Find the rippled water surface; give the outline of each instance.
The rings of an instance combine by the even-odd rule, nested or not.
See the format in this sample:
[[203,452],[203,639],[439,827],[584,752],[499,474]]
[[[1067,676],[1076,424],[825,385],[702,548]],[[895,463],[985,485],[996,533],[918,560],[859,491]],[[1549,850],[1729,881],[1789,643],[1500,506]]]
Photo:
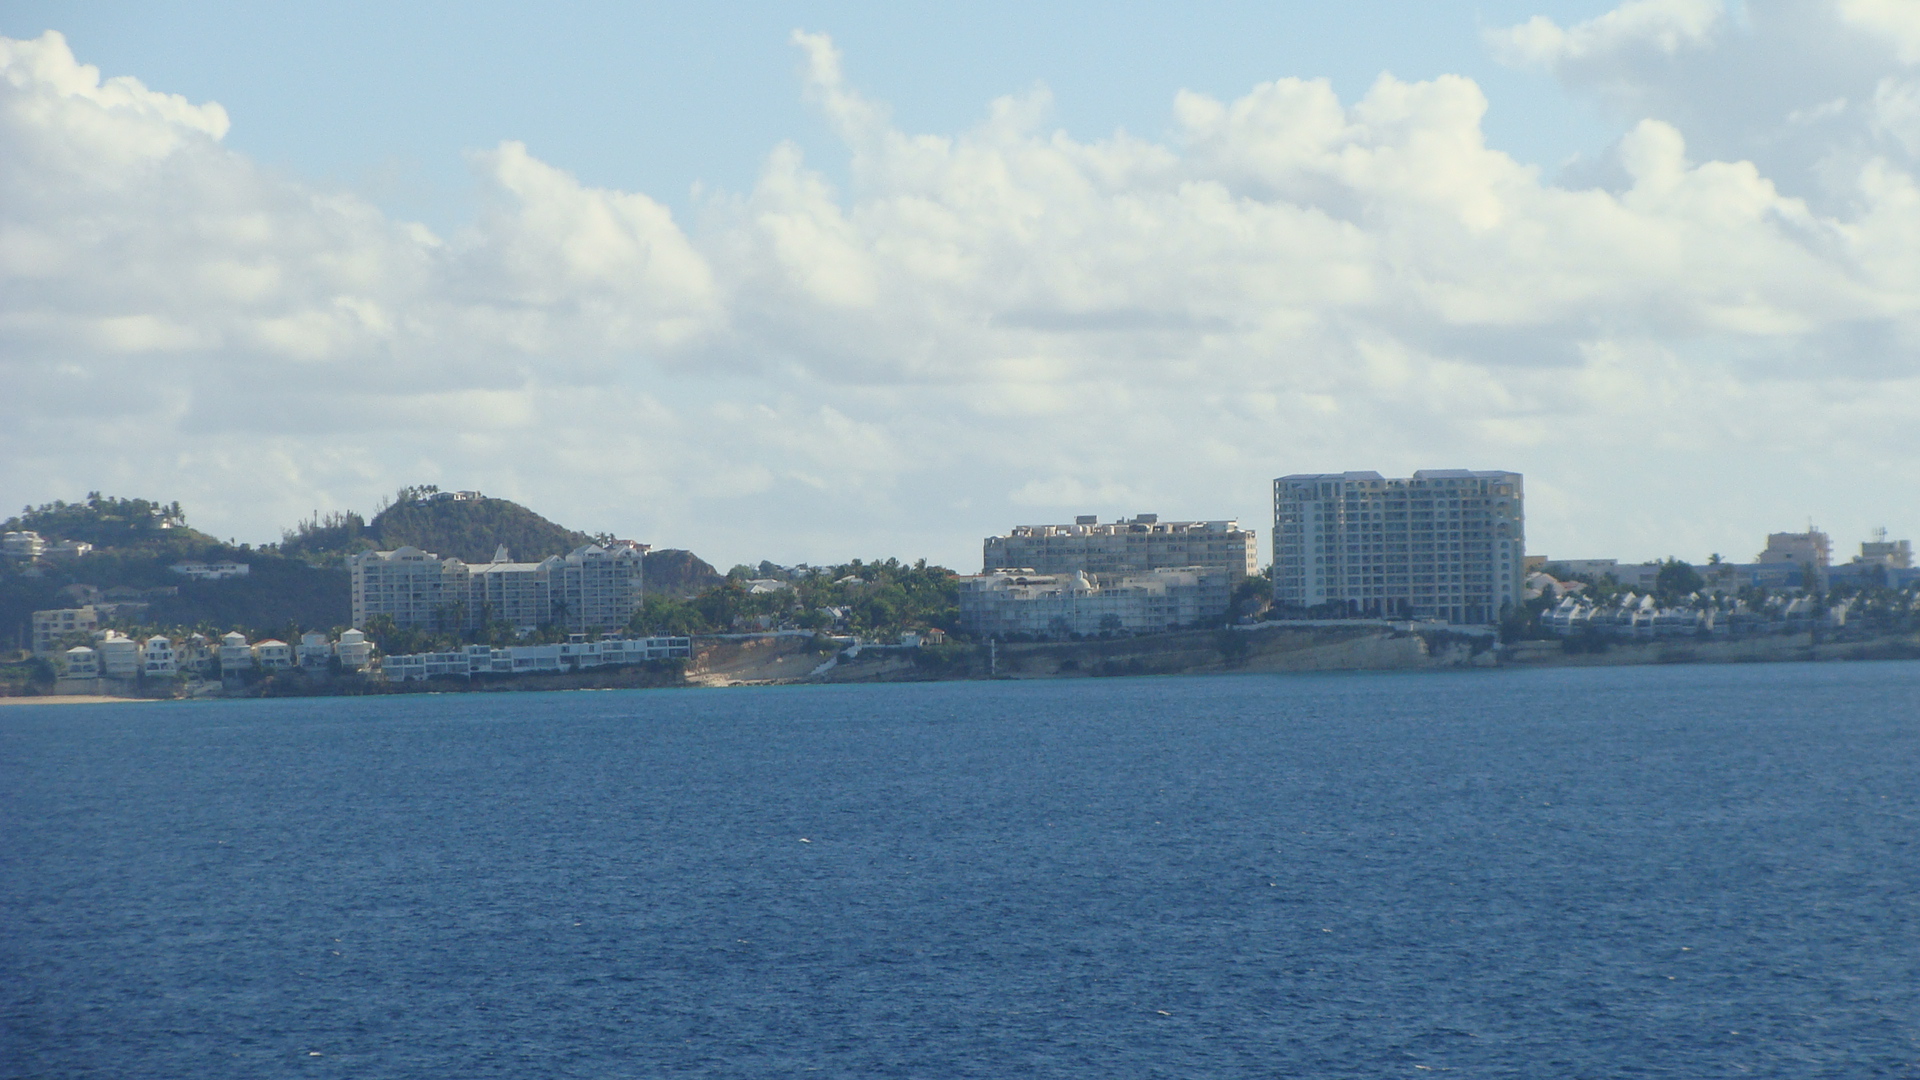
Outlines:
[[11,1077],[1418,1077],[1920,1077],[1920,663],[1209,678],[422,697],[0,709],[0,1074]]

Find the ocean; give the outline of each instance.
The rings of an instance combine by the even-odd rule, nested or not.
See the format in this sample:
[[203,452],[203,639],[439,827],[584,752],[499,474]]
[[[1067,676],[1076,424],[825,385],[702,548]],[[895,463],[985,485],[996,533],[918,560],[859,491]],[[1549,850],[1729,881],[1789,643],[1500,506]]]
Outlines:
[[1920,662],[444,695],[3,709],[0,722],[0,1076],[69,1078],[1032,1077],[1920,1077]]

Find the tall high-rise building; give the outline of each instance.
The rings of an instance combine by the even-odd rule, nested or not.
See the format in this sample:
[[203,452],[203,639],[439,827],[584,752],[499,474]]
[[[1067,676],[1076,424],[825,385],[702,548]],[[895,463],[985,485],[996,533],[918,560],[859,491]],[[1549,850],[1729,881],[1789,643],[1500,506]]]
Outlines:
[[1375,472],[1289,475],[1274,480],[1274,601],[1279,612],[1299,616],[1323,615],[1426,619],[1465,624],[1491,624],[1522,598],[1524,539],[1522,474],[1501,471],[1423,470],[1408,478],[1388,479]]
[[1072,574],[1078,572],[1105,575],[1136,574],[1165,569],[1199,567],[1227,570],[1234,584],[1257,571],[1257,544],[1254,530],[1241,530],[1235,520],[1161,522],[1156,514],[1142,514],[1102,525],[1094,515],[1080,516],[1073,525],[1016,526],[1006,535],[985,538],[983,545],[983,570],[988,573],[1001,569],[1028,569],[1040,574]]

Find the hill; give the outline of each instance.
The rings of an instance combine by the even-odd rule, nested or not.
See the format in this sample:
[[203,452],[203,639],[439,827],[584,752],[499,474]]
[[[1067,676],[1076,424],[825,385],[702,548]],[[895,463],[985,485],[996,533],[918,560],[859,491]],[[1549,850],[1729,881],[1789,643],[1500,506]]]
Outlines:
[[689,551],[678,549],[663,549],[645,554],[643,569],[646,592],[684,598],[691,598],[723,582],[724,578],[715,568]]
[[505,545],[515,561],[533,561],[564,554],[596,540],[593,536],[563,527],[514,502],[467,493],[442,492],[431,486],[405,488],[368,523],[357,513],[333,514],[300,522],[295,529],[285,531],[279,549],[283,554],[315,560],[372,549],[393,550],[407,545],[470,563],[490,562],[498,546]]
[[[76,586],[121,593],[104,599],[143,602],[147,609],[115,620],[119,628],[243,630],[254,636],[344,626],[350,618],[350,582],[342,556],[358,551],[412,546],[475,563],[488,562],[503,543],[516,561],[536,561],[604,538],[569,529],[509,500],[450,493],[425,486],[405,488],[369,522],[354,512],[318,515],[285,532],[279,545],[230,545],[189,527],[179,505],[90,494],[84,502],[27,507],[4,523],[5,530],[33,530],[49,541],[84,540],[96,549],[83,557],[47,557],[34,567],[0,562],[0,649],[24,645],[31,611],[75,606],[87,591]],[[693,597],[725,580],[713,567],[689,551],[670,549],[646,554],[647,589],[664,597]],[[169,570],[182,561],[237,562],[250,566],[248,576],[216,581],[194,581]]]
[[409,545],[471,563],[490,562],[498,546],[505,545],[515,560],[529,562],[567,553],[595,541],[594,537],[559,525],[512,501],[494,498],[439,499],[431,496],[399,501],[377,514],[367,529],[383,551]]
[[188,528],[179,503],[163,504],[143,499],[124,499],[91,492],[83,502],[69,504],[58,500],[38,507],[26,506],[19,515],[0,523],[0,531],[35,531],[50,543],[63,540],[84,541],[98,548],[185,551],[219,543],[212,537]]
[[[28,529],[50,540],[85,540],[96,548],[84,556],[47,557],[37,565],[0,564],[0,649],[26,644],[31,611],[77,606],[92,590],[117,592],[106,599],[147,605],[127,609],[114,622],[126,630],[192,628],[216,632],[239,628],[256,633],[285,633],[290,624],[306,628],[343,626],[349,619],[350,584],[343,565],[317,565],[264,548],[226,544],[189,527],[179,505],[91,494],[82,503],[55,502],[27,509],[3,523],[5,530]],[[251,568],[248,576],[222,581],[194,581],[172,571],[170,566],[184,561],[239,562]]]

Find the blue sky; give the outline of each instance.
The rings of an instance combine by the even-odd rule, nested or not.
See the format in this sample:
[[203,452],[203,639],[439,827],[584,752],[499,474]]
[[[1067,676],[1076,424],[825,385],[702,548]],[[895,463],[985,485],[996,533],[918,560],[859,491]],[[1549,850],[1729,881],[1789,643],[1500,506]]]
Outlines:
[[990,100],[1045,84],[1054,95],[1056,125],[1084,139],[1122,128],[1152,138],[1168,130],[1173,93],[1186,88],[1229,99],[1278,76],[1327,77],[1345,100],[1358,97],[1384,71],[1412,81],[1454,72],[1475,78],[1494,101],[1485,124],[1491,142],[1522,160],[1554,170],[1573,155],[1599,153],[1625,126],[1537,73],[1512,71],[1490,58],[1480,31],[1543,14],[1574,22],[1608,10],[1598,2],[1407,3],[1402,0],[1358,0],[1348,3],[1216,3],[1189,9],[1163,4],[655,4],[343,3],[320,5],[229,3],[18,3],[0,13],[0,33],[19,38],[59,29],[85,61],[197,101],[219,101],[235,119],[228,145],[311,181],[352,187],[400,214],[447,226],[470,212],[471,179],[462,153],[513,138],[592,185],[644,191],[681,209],[693,183],[737,191],[751,186],[771,146],[792,139],[831,172],[838,154],[829,131],[800,98],[792,29],[830,33],[846,55],[848,75],[910,131],[951,132],[979,123]]
[[15,0],[0,18],[0,467],[0,496],[16,505],[103,491],[174,500],[215,533],[263,542],[312,510],[369,509],[402,484],[429,482],[514,497],[566,523],[734,562],[922,556],[971,570],[981,535],[1082,513],[1237,519],[1268,531],[1270,478],[1292,472],[1472,467],[1526,472],[1530,549],[1563,557],[1751,556],[1768,532],[1820,522],[1844,552],[1877,525],[1912,536],[1920,441],[1920,6],[1899,0],[1537,2],[1032,6],[682,5],[48,4]]

